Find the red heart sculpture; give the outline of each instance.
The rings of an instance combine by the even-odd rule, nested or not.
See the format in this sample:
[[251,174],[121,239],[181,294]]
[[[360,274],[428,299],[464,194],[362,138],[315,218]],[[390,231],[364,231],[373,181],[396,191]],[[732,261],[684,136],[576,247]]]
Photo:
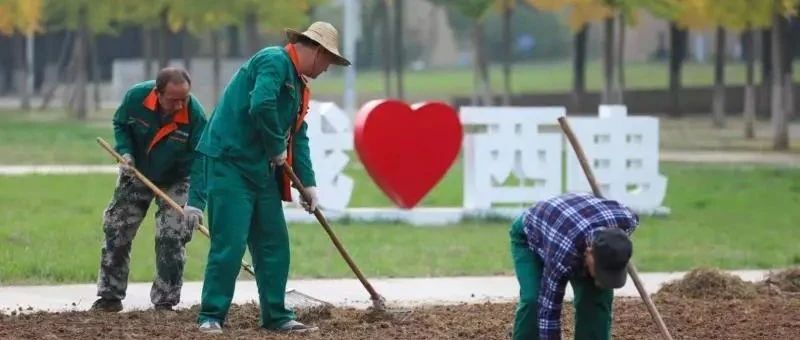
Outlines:
[[456,159],[462,143],[463,131],[461,123],[455,110],[445,103],[437,102],[424,102],[410,106],[399,100],[374,100],[365,104],[358,112],[355,123],[354,146],[368,173],[384,193],[398,206],[405,209],[413,208],[441,179]]

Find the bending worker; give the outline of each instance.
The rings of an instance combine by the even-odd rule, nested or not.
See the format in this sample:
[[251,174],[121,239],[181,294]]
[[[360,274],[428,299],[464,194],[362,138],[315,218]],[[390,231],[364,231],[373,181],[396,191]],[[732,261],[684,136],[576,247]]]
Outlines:
[[[311,163],[305,118],[311,96],[306,78],[315,78],[327,70],[330,64],[345,66],[351,64],[338,53],[338,33],[331,24],[316,21],[303,33],[287,29],[288,45],[268,47],[258,52],[241,66],[227,86],[196,149],[206,155],[206,182],[201,185],[206,187],[211,242],[204,279],[198,323],[202,332],[220,333],[230,306],[245,247],[250,247],[259,294],[261,327],[281,331],[307,331],[317,329],[296,321],[294,313],[286,308],[284,301],[290,261],[289,238],[281,201],[292,201],[289,179],[283,173],[283,166],[292,166],[311,200],[302,204],[307,211],[313,212],[317,206],[314,172]],[[206,202],[202,195],[191,195],[185,211],[194,224],[201,219]]]
[[[202,176],[203,168],[201,159],[195,160],[195,148],[206,124],[206,120],[203,108],[197,99],[190,95],[191,81],[186,71],[174,68],[165,68],[158,73],[156,79],[138,84],[129,89],[113,117],[115,148],[127,162],[120,164],[120,171],[113,197],[104,214],[103,227],[105,238],[101,256],[97,294],[100,298],[93,303],[92,310],[115,312],[122,310],[121,300],[125,298],[128,280],[130,254],[133,239],[155,195],[146,185],[133,175],[132,166],[137,169],[178,204],[185,204],[189,191],[199,189],[189,186],[190,178]],[[168,310],[180,302],[186,245],[192,238],[193,226],[186,224],[182,212],[174,209],[160,198],[156,198],[157,209],[155,216],[156,277],[151,288],[150,297],[157,310]]]
[[548,340],[561,338],[561,308],[567,282],[571,283],[574,292],[575,322],[575,339],[611,339],[613,289],[624,287],[627,276],[626,267],[632,254],[632,244],[628,237],[639,224],[638,216],[628,208],[613,200],[602,199],[586,193],[568,193],[538,203],[521,214],[512,225],[510,232],[511,252],[520,289],[520,296],[514,322],[513,339],[531,339]]

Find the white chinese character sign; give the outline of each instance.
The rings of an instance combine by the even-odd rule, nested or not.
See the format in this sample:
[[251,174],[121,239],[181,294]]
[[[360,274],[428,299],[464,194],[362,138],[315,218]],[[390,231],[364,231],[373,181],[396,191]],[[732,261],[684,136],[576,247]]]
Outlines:
[[[564,107],[463,107],[457,113],[444,103],[432,102],[409,105],[395,100],[380,100],[366,103],[357,114],[355,122],[333,103],[312,102],[307,118],[312,161],[316,175],[321,206],[329,218],[345,217],[358,220],[400,220],[431,225],[453,223],[465,217],[496,214],[512,218],[530,204],[566,192],[591,190],[573,150],[560,129],[557,118],[567,115]],[[661,206],[666,192],[667,179],[658,172],[658,120],[653,117],[628,117],[625,106],[600,106],[598,116],[569,117],[569,122],[585,152],[605,197],[618,200],[643,214],[665,214],[669,210]],[[463,198],[461,206],[435,208],[422,206],[420,202],[450,169],[460,152],[463,164]],[[394,208],[376,207],[351,207],[350,201],[354,188],[361,185],[377,185],[394,204]],[[349,154],[355,149],[358,158],[374,183],[355,182],[343,173],[350,161]],[[314,217],[297,209],[287,211],[287,220],[311,222]]]
[[[310,112],[307,116],[306,121],[308,125],[309,147],[317,184],[318,196],[320,200],[320,206],[327,210],[345,210],[350,201],[354,186],[354,180],[343,173],[350,160],[348,153],[353,150],[353,138],[352,125],[348,115],[333,103],[323,103],[311,101],[309,105]],[[293,202],[299,202],[299,193],[293,189]]]
[[[560,179],[562,170],[561,136],[557,131],[546,133],[540,131],[541,126],[552,126],[557,119],[565,114],[565,108],[466,107],[461,110],[461,123],[483,132],[472,133],[465,137],[464,150],[464,209],[490,209],[494,203],[509,203],[532,202],[551,197],[560,193],[562,184]],[[511,175],[516,180],[517,184],[508,185]]]
[[[585,153],[599,186],[603,196],[617,200],[640,212],[652,213],[659,209],[665,196],[667,180],[658,170],[659,160],[658,154],[659,142],[658,136],[659,128],[657,119],[652,117],[629,117],[625,106],[600,106],[599,117],[581,117],[569,118],[569,123]],[[592,191],[573,149],[570,146],[567,159],[567,191]]]

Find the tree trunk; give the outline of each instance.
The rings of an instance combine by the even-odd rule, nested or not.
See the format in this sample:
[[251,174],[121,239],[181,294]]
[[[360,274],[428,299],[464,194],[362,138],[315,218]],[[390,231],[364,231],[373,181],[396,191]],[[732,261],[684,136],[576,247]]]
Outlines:
[[97,36],[93,32],[89,32],[88,40],[90,49],[91,57],[91,72],[93,85],[93,95],[95,110],[98,111],[101,109],[100,72],[99,61],[99,57],[97,47]]
[[[380,46],[376,46],[376,34],[380,34],[383,26],[377,28],[377,25],[385,20],[383,17],[384,9],[382,5],[383,0],[377,0],[369,3],[367,8],[362,10],[360,19],[361,25],[360,29],[362,33],[362,39],[363,44],[359,50],[361,51],[359,55],[360,65],[364,65],[365,68],[372,68],[377,66],[376,60],[381,57],[378,53],[372,53]],[[369,52],[364,54],[364,51]]]
[[687,31],[678,28],[677,24],[670,22],[670,51],[669,74],[669,90],[671,101],[671,105],[670,115],[673,117],[678,117],[682,114],[680,97],[682,78],[682,67],[686,53],[687,39]]
[[512,13],[511,0],[504,0],[503,21],[502,19],[503,31],[503,43],[504,55],[503,66],[504,88],[502,101],[504,106],[511,106],[511,66],[513,61],[512,58],[511,43],[512,36],[511,27]]
[[755,72],[755,55],[754,32],[751,27],[749,27],[743,34],[743,43],[744,55],[746,63],[746,79],[744,105],[744,113],[745,129],[744,134],[747,139],[751,139],[755,138],[755,132],[754,127],[755,123],[756,97],[754,82]]
[[783,92],[784,88],[781,69],[783,64],[782,60],[784,56],[782,50],[781,25],[782,17],[777,14],[773,16],[772,37],[772,95],[771,108],[773,131],[773,150],[785,150],[789,148],[788,127],[788,122],[784,111]]
[[395,66],[397,86],[397,98],[404,101],[404,87],[403,83],[404,63],[404,43],[403,39],[404,35],[404,25],[403,0],[395,0],[394,3],[395,24],[394,31],[394,44]]
[[181,42],[182,44],[181,49],[184,68],[187,72],[191,73],[192,66],[193,46],[193,38],[191,33],[185,28],[184,28],[181,34]]
[[248,54],[250,55],[254,54],[260,50],[262,46],[259,33],[258,26],[258,19],[256,11],[249,11],[246,15],[244,24],[246,49]]
[[714,78],[714,89],[712,101],[713,121],[713,127],[720,128],[724,127],[725,117],[725,89],[724,70],[726,57],[725,52],[725,47],[726,33],[724,27],[718,26],[716,30],[716,38]]
[[217,30],[211,30],[211,41],[212,57],[213,61],[212,70],[213,105],[216,106],[218,102],[220,94],[221,84],[221,75],[220,36],[220,32]]
[[784,96],[784,108],[787,121],[789,121],[795,115],[794,94],[793,67],[794,47],[791,24],[791,19],[787,18],[782,20],[782,49],[784,52],[783,66]]
[[27,62],[26,43],[26,36],[21,34],[17,36],[17,50],[12,52],[15,58],[15,63],[21,72],[21,76],[17,84],[18,88],[17,89],[20,96],[20,108],[24,111],[30,111],[31,107],[31,94],[29,90],[29,74],[33,71],[31,71]]
[[393,96],[392,81],[392,64],[391,59],[393,55],[393,41],[391,40],[392,36],[390,20],[391,18],[391,9],[387,2],[389,0],[379,0],[378,6],[381,6],[382,19],[381,22],[382,58],[384,77],[384,86],[385,96],[388,98]]
[[168,13],[168,9],[164,8],[160,14],[160,21],[158,39],[158,49],[159,69],[162,69],[168,66],[169,62],[169,45],[168,43],[170,31],[169,32]]
[[623,13],[619,13],[617,26],[619,30],[618,35],[618,40],[616,56],[616,68],[615,101],[618,104],[624,104],[625,75],[624,61],[625,59],[624,55],[626,38],[625,25],[625,18]]
[[605,34],[604,47],[604,83],[602,99],[602,104],[613,104],[614,65],[614,23],[615,21],[613,16],[605,19],[604,34]]
[[474,29],[473,33],[476,65],[476,86],[475,90],[477,95],[481,99],[482,105],[487,106],[493,105],[493,96],[491,90],[489,77],[487,57],[485,51],[484,25],[481,20],[476,19],[474,25]]
[[74,117],[80,120],[86,120],[88,115],[87,104],[87,93],[86,89],[88,81],[87,71],[88,31],[88,18],[86,5],[82,5],[78,12],[78,30],[73,52],[74,70],[75,79],[70,108]]
[[55,92],[59,85],[65,78],[65,67],[64,65],[70,53],[71,41],[74,35],[74,31],[67,31],[63,40],[61,50],[57,64],[57,76],[49,86],[45,89],[39,110],[43,110],[47,109],[55,94]]
[[153,50],[152,34],[150,29],[143,25],[141,35],[142,33],[142,47],[143,75],[142,80],[147,80],[154,76],[153,75],[152,68]]
[[762,72],[760,88],[759,111],[764,112],[770,112],[771,105],[772,83],[773,85],[772,76],[772,30],[770,29],[766,29],[762,31],[761,47],[762,51],[761,65],[762,67]]
[[583,98],[586,92],[586,54],[589,25],[584,25],[584,27],[574,35],[573,70],[573,104],[576,110],[580,110]]

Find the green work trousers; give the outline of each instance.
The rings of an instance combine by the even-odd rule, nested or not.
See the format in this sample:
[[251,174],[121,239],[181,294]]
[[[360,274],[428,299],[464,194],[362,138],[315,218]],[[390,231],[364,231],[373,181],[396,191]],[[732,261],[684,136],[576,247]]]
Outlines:
[[277,184],[274,180],[266,179],[260,188],[251,183],[236,166],[224,160],[208,158],[206,172],[210,246],[204,279],[198,322],[213,319],[223,324],[230,307],[245,248],[249,247],[253,263],[259,295],[261,323],[263,328],[274,329],[295,318],[295,314],[286,308],[284,303],[290,260],[289,237]]
[[[520,288],[520,296],[514,322],[513,339],[539,340],[538,327],[538,299],[543,269],[543,262],[539,255],[528,247],[521,216],[512,223],[510,234],[510,244],[516,275]],[[611,339],[613,290],[599,289],[590,278],[583,277],[569,280],[574,292],[573,304],[575,309],[575,340],[589,340]]]

